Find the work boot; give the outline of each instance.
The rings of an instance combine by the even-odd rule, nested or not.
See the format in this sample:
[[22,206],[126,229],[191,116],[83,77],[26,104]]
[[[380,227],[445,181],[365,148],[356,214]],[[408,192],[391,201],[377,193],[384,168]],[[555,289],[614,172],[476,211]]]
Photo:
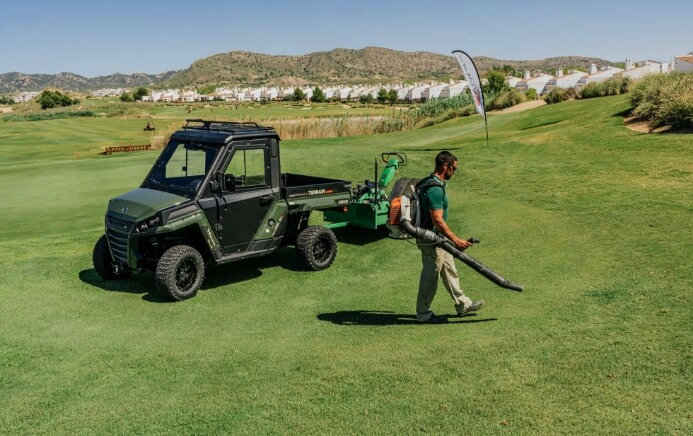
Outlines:
[[486,303],[482,300],[477,300],[467,307],[457,312],[458,316],[463,316],[468,313],[480,310],[485,304]]

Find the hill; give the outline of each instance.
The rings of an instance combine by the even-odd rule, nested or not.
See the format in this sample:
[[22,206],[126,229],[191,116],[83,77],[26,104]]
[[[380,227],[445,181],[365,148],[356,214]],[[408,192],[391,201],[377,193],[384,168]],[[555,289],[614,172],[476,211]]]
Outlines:
[[[268,85],[291,86],[313,84],[371,83],[408,81],[441,80],[460,77],[459,67],[453,57],[429,52],[406,52],[377,47],[368,47],[361,49],[337,49],[297,56],[275,55],[238,51],[218,54],[196,61],[187,69],[156,74],[137,73],[132,75],[118,74],[89,78],[71,73],[61,73],[57,75],[10,73],[0,75],[0,94],[27,91],[39,91],[47,87],[78,91],[85,91],[103,88],[133,87],[142,86],[179,87],[214,84],[245,85]],[[529,70],[541,70],[546,71],[560,67],[578,67],[587,69],[591,63],[610,66],[612,62],[597,58],[582,56],[565,56],[536,60],[513,61],[482,57],[473,58],[482,74],[494,67],[510,66],[518,71]]]
[[[368,83],[445,79],[461,76],[459,67],[453,57],[429,52],[405,52],[376,47],[367,47],[359,50],[338,48],[328,52],[317,52],[299,56],[268,55],[243,51],[235,51],[211,56],[197,61],[169,81],[170,86],[185,86],[191,84],[215,84],[276,85],[287,86],[311,84]],[[480,57],[474,58],[477,68],[482,72],[507,65],[519,71],[527,70],[545,70],[575,66],[587,69],[592,62],[598,65],[612,65],[610,61],[597,58],[581,56],[564,56],[537,60],[517,61]]]
[[106,88],[127,88],[158,85],[176,75],[179,71],[170,71],[160,74],[153,74],[137,73],[129,75],[117,73],[111,75],[88,78],[73,73],[65,72],[56,75],[40,74],[27,74],[15,72],[0,74],[0,94],[28,91],[38,91],[48,88],[55,88],[70,91],[85,91]]

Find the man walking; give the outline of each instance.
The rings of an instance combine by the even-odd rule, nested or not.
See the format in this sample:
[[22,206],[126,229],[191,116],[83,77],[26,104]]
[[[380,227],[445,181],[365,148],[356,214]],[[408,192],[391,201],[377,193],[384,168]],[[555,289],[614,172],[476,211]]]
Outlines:
[[[417,301],[417,321],[421,323],[429,323],[436,324],[449,322],[447,318],[435,315],[430,307],[437,290],[439,276],[454,301],[456,311],[459,316],[481,309],[484,305],[484,300],[473,301],[465,295],[460,287],[458,275],[453,256],[444,250],[421,239],[417,239],[417,245],[421,251],[423,268],[421,273]],[[421,213],[421,222],[420,227],[431,230],[443,236],[460,249],[465,249],[473,244],[465,240],[458,238],[447,225],[448,200],[446,191],[447,187],[446,181],[450,179],[457,169],[457,158],[448,151],[442,151],[435,157],[435,169],[433,173],[419,182],[416,188],[419,198],[419,205]]]

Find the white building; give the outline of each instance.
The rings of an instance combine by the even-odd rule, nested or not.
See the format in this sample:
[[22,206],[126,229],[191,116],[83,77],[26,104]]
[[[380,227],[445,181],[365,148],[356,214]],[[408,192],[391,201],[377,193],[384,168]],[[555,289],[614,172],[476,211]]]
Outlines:
[[305,96],[305,100],[310,100],[312,97],[315,89],[309,86],[306,86],[302,88],[302,91]]
[[259,101],[264,91],[264,88],[260,87],[261,88],[256,88],[249,91],[248,94],[248,98],[253,101]]
[[179,99],[179,90],[177,89],[169,89],[165,91],[161,94],[161,96],[160,101],[165,102],[177,102]]
[[278,88],[274,87],[272,87],[264,90],[260,98],[264,98],[268,100],[277,100],[280,92]]
[[593,64],[590,70],[590,74],[581,78],[575,86],[575,90],[580,90],[590,83],[598,83],[603,82],[611,78],[616,74],[623,72],[624,70],[620,68],[614,67],[607,67],[601,70],[602,71],[597,71],[596,65]]
[[410,85],[409,85],[407,86],[402,86],[401,88],[397,89],[397,98],[399,101],[403,101],[407,99],[407,97],[410,93],[410,91],[415,87]]
[[280,99],[287,99],[291,97],[293,95],[294,89],[293,87],[290,87],[280,90],[278,97]]
[[179,95],[179,99],[181,102],[190,103],[197,101],[199,98],[198,92],[194,91],[186,91]]
[[335,93],[335,89],[330,87],[322,89],[324,95],[327,100],[331,99],[334,97]]
[[555,88],[560,88],[564,89],[575,88],[575,87],[581,78],[588,76],[588,73],[579,71],[575,71],[572,73],[565,75],[564,76],[562,68],[558,68],[556,77],[550,79],[546,84],[545,88],[545,92],[549,92]]
[[640,79],[650,74],[661,73],[665,73],[669,72],[668,64],[651,61],[642,61],[636,66],[631,59],[626,59],[625,70],[617,75],[618,76],[635,80]]
[[235,101],[247,101],[251,100],[250,94],[250,90],[242,90],[238,91],[235,91],[233,97]]
[[513,76],[509,76],[507,77],[506,78],[506,82],[509,87],[513,88],[517,87],[516,86],[522,79]]
[[417,101],[422,101],[424,92],[431,86],[429,85],[422,85],[416,86],[411,88],[406,95],[405,100],[412,102]]
[[223,88],[217,88],[215,94],[215,96],[227,102],[236,101],[235,91],[231,89]]
[[38,92],[23,92],[11,98],[17,103],[21,103],[30,101],[36,98],[39,94]]
[[535,77],[527,78],[529,72],[525,71],[525,79],[521,80],[516,86],[517,91],[525,92],[530,89],[535,89],[538,95],[542,95],[545,91],[547,83],[554,77],[547,74],[542,73]]
[[363,95],[370,95],[373,100],[376,100],[380,89],[384,87],[380,86],[376,86],[378,87],[370,87],[366,89],[363,93]]
[[163,94],[163,92],[159,91],[152,91],[150,97],[149,95],[150,99],[149,101],[154,102],[160,102]]
[[422,96],[426,101],[442,97],[442,92],[451,86],[448,84],[439,84],[428,87],[424,92]]
[[468,87],[468,83],[465,81],[461,81],[449,85],[441,91],[439,97],[444,98],[454,97],[463,94]]
[[362,94],[364,94],[367,88],[362,86],[358,86],[350,90],[347,99],[350,100],[358,100]]
[[693,72],[693,51],[687,55],[679,56],[675,56],[672,60],[672,70],[678,72]]
[[98,97],[114,97],[122,95],[125,91],[123,88],[117,88],[113,89],[101,89],[96,91],[92,93],[93,96]]
[[340,101],[347,100],[353,88],[349,87],[341,87],[337,89],[335,89],[335,95]]

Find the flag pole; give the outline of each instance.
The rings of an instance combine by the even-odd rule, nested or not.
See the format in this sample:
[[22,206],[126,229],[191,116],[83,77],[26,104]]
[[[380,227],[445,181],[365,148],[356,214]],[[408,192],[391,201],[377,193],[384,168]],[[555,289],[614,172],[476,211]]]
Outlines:
[[488,125],[487,120],[485,115],[484,117],[486,133],[486,137],[487,147],[489,144],[489,140]]

